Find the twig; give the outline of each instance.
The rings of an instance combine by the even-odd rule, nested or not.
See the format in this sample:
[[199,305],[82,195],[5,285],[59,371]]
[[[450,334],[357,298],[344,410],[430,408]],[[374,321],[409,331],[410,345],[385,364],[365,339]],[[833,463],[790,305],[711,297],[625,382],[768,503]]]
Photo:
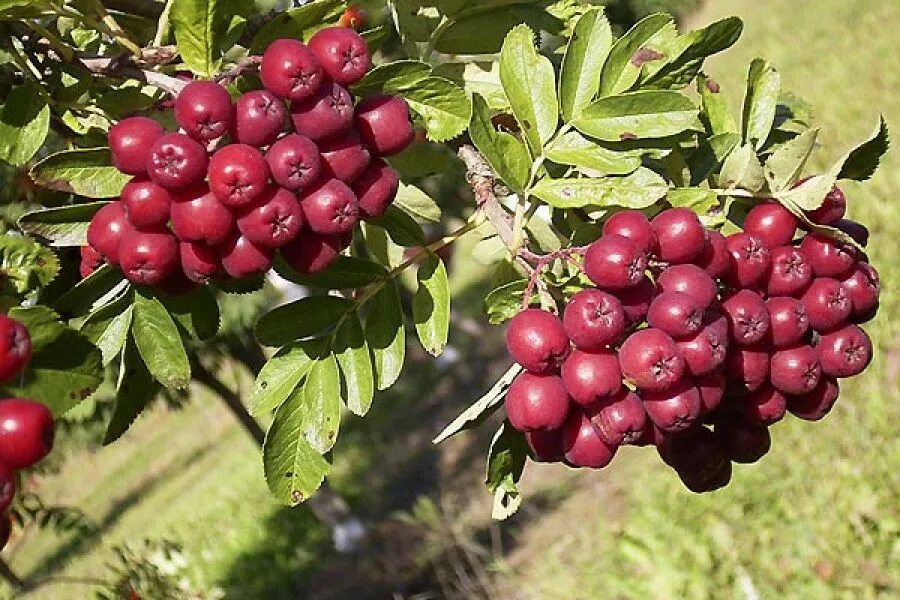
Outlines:
[[262,59],[261,56],[253,55],[239,59],[235,65],[229,70],[219,75],[215,78],[220,84],[226,85],[232,82],[242,75],[248,72],[252,72],[257,71]]
[[[472,188],[474,193],[477,207],[483,212],[496,231],[501,240],[507,248],[512,248],[514,243],[514,236],[513,221],[509,214],[499,201],[494,191],[495,180],[491,167],[475,148],[469,145],[464,145],[457,151],[460,158],[466,166],[466,179]],[[527,240],[523,234],[523,245],[527,244]]]
[[[151,70],[130,66],[127,57],[98,57],[94,58],[83,58],[80,62],[90,71],[96,75],[132,78],[155,86],[173,95],[177,95],[186,86],[188,82]],[[147,49],[154,52],[154,60],[159,61],[164,60],[167,55],[164,48]]]
[[574,257],[583,255],[587,248],[586,246],[566,248],[543,255],[536,254],[525,248],[519,249],[519,256],[530,263],[533,267],[529,280],[523,295],[522,308],[526,309],[530,306],[531,300],[534,290],[540,283],[540,278],[544,269],[555,261],[560,259],[569,261],[575,264]]

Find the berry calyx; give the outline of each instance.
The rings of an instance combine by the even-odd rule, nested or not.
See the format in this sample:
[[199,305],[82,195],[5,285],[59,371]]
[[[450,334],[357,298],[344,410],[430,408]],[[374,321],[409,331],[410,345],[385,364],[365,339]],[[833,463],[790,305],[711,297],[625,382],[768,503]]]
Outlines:
[[195,81],[188,84],[178,95],[175,101],[174,108],[175,119],[179,126],[191,137],[201,142],[208,142],[219,138],[229,131],[234,121],[234,111],[230,96],[225,88],[217,83],[210,81]]
[[734,234],[726,238],[726,243],[730,256],[730,270],[726,278],[729,284],[739,289],[752,287],[762,279],[769,269],[771,262],[770,250],[765,246],[761,238],[745,232]]
[[322,170],[322,163],[318,148],[314,142],[301,135],[291,134],[275,142],[267,151],[265,157],[273,179],[283,188],[297,192],[301,191],[309,187],[320,177]]
[[633,287],[639,283],[644,276],[647,266],[647,258],[635,243],[627,238],[617,235],[606,235],[590,245],[585,255],[584,266],[585,274],[599,287],[609,290],[614,290]]
[[558,317],[550,312],[538,309],[526,309],[510,320],[506,335],[507,348],[513,359],[531,373],[548,373],[557,370],[569,354],[569,342],[562,323]]
[[722,303],[722,309],[729,325],[729,331],[731,339],[742,345],[756,344],[765,338],[770,325],[770,318],[762,298],[758,293],[745,289],[733,294]]

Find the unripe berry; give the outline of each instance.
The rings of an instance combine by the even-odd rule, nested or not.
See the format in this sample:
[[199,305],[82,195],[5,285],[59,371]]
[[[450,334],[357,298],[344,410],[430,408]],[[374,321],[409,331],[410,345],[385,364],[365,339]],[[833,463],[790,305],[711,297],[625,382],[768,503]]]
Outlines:
[[838,280],[827,278],[817,278],[812,283],[802,298],[809,319],[810,327],[818,331],[828,331],[836,328],[847,322],[852,312],[852,304],[845,288]]
[[614,458],[617,448],[604,442],[591,422],[589,415],[578,409],[572,411],[563,428],[562,435],[564,455],[567,463],[574,467],[593,468],[598,469],[607,466]]
[[662,391],[671,389],[673,385],[681,379],[685,371],[685,361],[680,351],[670,336],[657,329],[649,328],[632,333],[620,347],[619,354],[620,367],[624,376],[634,383],[640,390],[655,391]]
[[172,199],[169,191],[147,179],[141,179],[131,180],[122,190],[121,197],[122,204],[128,220],[133,227],[139,230],[162,228],[168,223]]
[[820,234],[811,234],[804,237],[799,248],[811,265],[814,275],[821,277],[841,278],[851,272],[856,263],[857,257],[857,251],[852,247]]
[[243,144],[231,144],[220,148],[210,159],[208,172],[210,189],[220,202],[229,207],[245,207],[254,203],[265,191],[269,178],[268,164],[260,151],[251,146]]
[[350,233],[359,221],[359,213],[358,200],[349,187],[342,181],[335,179],[324,179],[307,191],[299,198],[309,229],[317,233],[326,234],[341,234]]
[[745,346],[732,348],[727,355],[725,371],[731,383],[735,384],[740,392],[752,392],[758,390],[768,381],[770,358],[766,349],[760,346]]
[[372,219],[382,216],[387,210],[396,197],[399,187],[399,177],[392,167],[382,160],[376,157],[351,187],[358,199],[361,219]]
[[607,219],[603,226],[603,235],[619,235],[629,239],[636,244],[645,255],[649,256],[657,252],[658,244],[656,234],[645,214],[637,210],[624,210],[614,214]]
[[748,290],[741,290],[727,298],[722,304],[722,309],[729,324],[729,332],[732,339],[742,345],[751,345],[763,340],[767,333],[770,325],[770,318],[761,296],[755,292]]
[[265,157],[273,179],[283,188],[298,192],[309,187],[318,180],[322,172],[322,165],[318,147],[309,139],[300,135],[291,134],[275,142],[267,151]]
[[164,133],[163,127],[155,121],[146,117],[129,117],[117,123],[110,128],[108,138],[113,164],[119,171],[132,175],[140,175],[146,173],[150,149]]
[[705,310],[692,296],[679,292],[671,291],[661,293],[652,301],[648,314],[647,319],[650,326],[660,330],[676,339],[682,339],[694,335],[701,327]]
[[689,263],[700,256],[709,244],[708,232],[699,219],[696,213],[686,208],[671,208],[663,211],[654,218],[651,223],[657,236],[659,247],[659,258],[663,261],[675,264]]
[[718,279],[724,278],[729,273],[731,257],[728,250],[726,238],[719,232],[711,229],[708,233],[709,243],[694,262],[712,277]]
[[288,113],[284,102],[267,90],[255,90],[243,94],[237,101],[235,105],[235,121],[232,130],[232,138],[238,143],[245,144],[256,147],[268,146],[274,143],[284,128]]
[[331,82],[325,82],[313,95],[306,99],[292,103],[290,109],[291,117],[296,133],[306,137],[316,142],[338,134],[348,129],[353,122],[354,108],[352,99],[348,91],[338,84]]
[[809,330],[809,321],[804,304],[793,298],[781,296],[768,299],[765,304],[770,317],[770,324],[766,342],[777,348],[782,348],[794,345],[802,341]]
[[511,425],[519,431],[552,430],[562,428],[569,410],[570,400],[560,376],[526,373],[521,374],[514,380],[507,393],[505,401],[506,412]]
[[790,244],[794,237],[798,224],[798,220],[790,211],[780,204],[774,201],[759,203],[748,212],[743,227],[745,232],[754,235],[760,239],[766,247],[773,248]]
[[304,215],[297,199],[292,192],[279,187],[270,185],[254,205],[244,210],[237,219],[237,225],[243,236],[253,243],[267,248],[279,248],[291,242],[300,232],[304,224]]
[[792,347],[781,349],[773,353],[770,360],[770,380],[773,387],[784,394],[791,395],[801,395],[811,392],[818,384],[822,375],[822,370],[816,350],[808,345],[797,345]]
[[802,396],[793,396],[788,398],[788,410],[797,417],[808,421],[818,421],[824,418],[831,411],[839,396],[839,385],[836,379],[826,375],[821,380],[817,387],[809,393]]
[[615,447],[627,444],[633,444],[642,436],[647,424],[647,417],[643,404],[637,395],[626,388],[621,388],[615,395],[606,402],[591,416],[591,420],[600,436],[608,445]]
[[765,291],[770,296],[793,296],[801,294],[808,286],[812,280],[813,276],[812,268],[805,256],[800,250],[791,246],[782,246],[771,249],[771,266],[764,280]]
[[177,96],[174,106],[174,114],[177,123],[189,136],[201,142],[208,142],[219,138],[229,131],[234,121],[234,111],[229,93],[224,87],[212,81],[195,81],[188,84]]
[[646,412],[656,427],[665,432],[672,433],[686,430],[699,420],[702,412],[702,405],[699,392],[692,379],[686,379],[678,382],[665,391],[654,392],[644,391],[642,395]]
[[561,368],[562,380],[572,400],[583,406],[587,406],[597,401],[613,395],[621,388],[621,373],[615,352],[608,350],[601,350],[593,352],[586,352],[579,350],[574,350],[564,362]]
[[700,395],[701,405],[701,414],[705,415],[713,412],[721,405],[726,389],[726,380],[723,374],[719,371],[695,378],[695,385]]
[[[16,486],[16,475],[14,470],[6,464],[0,462],[0,513],[4,518],[15,498]],[[5,543],[0,545],[0,550]],[[2,541],[2,535],[0,535],[0,541]]]
[[731,462],[716,442],[715,434],[703,427],[699,427],[671,437],[667,444],[667,453],[670,462],[685,486],[694,493],[702,493],[714,491],[727,485],[731,479],[732,469]]
[[510,320],[506,335],[507,348],[512,358],[530,372],[537,373],[546,373],[553,372],[561,366],[569,352],[569,342],[560,319],[548,311],[537,309],[526,309]]
[[25,326],[20,322],[5,315],[0,315],[0,384],[9,382],[24,370],[31,356],[32,345],[30,336]]
[[832,377],[845,378],[852,377],[861,373],[866,369],[871,361],[873,348],[869,336],[859,327],[855,325],[849,325],[832,332],[822,335],[819,340],[816,349],[823,373]]
[[309,41],[309,48],[317,57],[325,73],[331,79],[342,85],[350,85],[359,81],[366,73],[371,65],[369,50],[364,39],[357,33],[350,29],[342,27],[328,27],[318,31]]
[[323,80],[322,66],[312,51],[300,41],[289,39],[280,39],[271,43],[264,52],[259,71],[261,80],[266,89],[281,98],[297,101],[310,97],[316,92]]
[[613,290],[633,287],[639,283],[644,276],[647,266],[647,259],[635,243],[628,239],[617,235],[606,235],[590,245],[585,255],[584,264],[585,274],[598,286],[606,289]]
[[218,251],[213,247],[200,242],[181,242],[179,246],[180,261],[184,275],[191,281],[198,284],[205,285],[220,272],[221,261]]
[[244,236],[236,233],[220,247],[222,269],[231,277],[237,279],[266,273],[272,266],[274,250],[254,244]]
[[23,469],[31,467],[47,456],[53,447],[55,428],[53,417],[47,407],[40,403],[24,399],[0,399],[0,462],[13,469]]
[[556,430],[541,430],[529,431],[524,433],[526,441],[531,450],[533,459],[537,462],[550,463],[563,461],[564,456],[562,446],[562,431],[558,429]]
[[349,234],[344,237],[336,235],[324,235],[308,231],[304,231],[291,242],[281,249],[282,258],[291,268],[301,274],[315,274],[328,268],[337,258],[342,250],[348,246],[352,238]]
[[200,182],[205,178],[208,164],[208,158],[206,150],[199,142],[183,134],[177,133],[167,133],[158,138],[156,142],[150,147],[147,164],[147,174],[154,182],[167,189],[177,190]]
[[[825,225],[830,225],[843,218],[846,212],[846,198],[841,189],[835,186],[824,199],[822,206],[806,214],[813,223]],[[804,180],[797,183],[799,186]]]
[[563,323],[567,335],[577,348],[588,351],[600,350],[616,341],[625,330],[625,314],[620,302],[612,295],[599,290],[583,290],[572,297],[567,304],[563,316]]
[[410,121],[409,108],[405,100],[398,96],[376,95],[360,101],[356,108],[354,123],[363,140],[376,156],[390,156],[398,154],[407,148],[412,142],[414,138],[414,130]]
[[726,277],[727,282],[733,287],[740,289],[750,287],[759,282],[767,272],[771,264],[770,251],[757,236],[746,233],[737,233],[725,238],[730,257],[730,270]]
[[728,349],[728,343],[727,334],[723,335],[716,327],[706,326],[690,337],[675,341],[685,360],[686,372],[691,375],[698,376],[705,375],[719,369],[724,363]]
[[182,241],[194,241],[216,246],[223,243],[229,239],[234,229],[235,222],[232,214],[212,193],[206,186],[202,185],[188,188],[175,194],[170,210],[173,230],[178,238]]
[[702,309],[706,309],[713,304],[717,297],[717,289],[716,284],[712,277],[699,267],[691,264],[672,266],[664,270],[657,280],[658,289],[663,292],[679,292],[692,297],[698,302]]
[[133,283],[144,285],[157,285],[174,272],[178,267],[179,255],[178,240],[166,229],[152,231],[138,231],[123,237],[119,247],[119,256],[120,266],[126,278]]
[[718,444],[732,461],[737,463],[748,464],[754,463],[761,459],[771,449],[771,438],[768,428],[745,420],[738,417],[717,420],[714,430]]
[[841,282],[852,304],[852,315],[855,319],[867,316],[870,312],[878,306],[881,289],[880,278],[878,273],[870,264],[862,262],[857,264],[853,271]]
[[80,253],[81,259],[79,271],[81,277],[86,278],[96,270],[102,266],[104,262],[103,256],[99,252],[89,245],[80,247]]
[[118,265],[119,261],[118,254],[119,245],[122,238],[133,232],[133,228],[128,221],[122,203],[117,201],[102,207],[93,217],[88,227],[87,236],[88,244],[98,252],[111,264]]
[[319,145],[323,169],[325,176],[341,180],[348,184],[352,184],[364,173],[371,161],[371,156],[368,149],[364,147],[358,134],[352,130],[348,130],[343,133],[322,141]]
[[744,417],[752,423],[762,426],[770,426],[781,420],[785,416],[787,401],[783,394],[770,385],[763,385],[759,389],[752,391],[742,399],[741,410]]
[[649,310],[650,305],[657,291],[656,287],[648,277],[644,276],[635,286],[626,289],[616,290],[613,295],[617,298],[622,306],[626,320],[626,325],[638,323],[644,320]]

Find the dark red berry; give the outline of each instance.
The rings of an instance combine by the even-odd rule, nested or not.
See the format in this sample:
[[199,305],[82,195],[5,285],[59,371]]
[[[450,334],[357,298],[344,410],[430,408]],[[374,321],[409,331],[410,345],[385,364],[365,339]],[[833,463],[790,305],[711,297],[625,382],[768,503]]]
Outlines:
[[783,394],[770,385],[763,385],[743,398],[741,404],[742,413],[746,419],[752,423],[762,426],[770,426],[781,420],[786,412],[786,399]]
[[766,293],[771,296],[792,296],[802,294],[811,282],[813,277],[812,268],[805,256],[800,250],[791,246],[782,246],[771,249],[771,266],[764,280],[764,285]]
[[317,91],[323,80],[323,71],[321,65],[313,52],[301,42],[293,39],[278,39],[270,44],[263,55],[260,67],[260,77],[264,86],[271,92],[281,98],[297,101],[310,97]]
[[591,245],[586,252],[584,262],[584,270],[587,276],[598,286],[607,289],[614,290],[633,287],[639,283],[644,276],[647,266],[647,259],[635,243],[628,239],[617,235],[608,235],[602,237]]
[[269,170],[267,162],[259,150],[251,146],[243,144],[230,144],[217,151],[209,161],[209,187],[219,201],[229,207],[245,207],[254,203],[265,191],[269,178]]
[[678,347],[685,360],[687,373],[696,376],[706,375],[720,368],[724,363],[728,349],[728,343],[727,334],[722,334],[718,328],[711,326],[705,326],[692,336],[676,341]]
[[873,350],[871,340],[864,330],[855,325],[849,325],[830,333],[822,335],[819,340],[816,349],[823,373],[832,377],[845,378],[852,377],[861,373],[866,369],[871,361]]
[[119,171],[132,175],[140,175],[146,173],[150,149],[164,133],[163,127],[154,120],[144,117],[129,117],[117,123],[110,128],[108,138],[113,164]]
[[805,337],[809,329],[809,321],[804,304],[796,299],[782,296],[768,299],[765,304],[770,317],[770,324],[767,337],[767,341],[777,348],[782,348],[794,345],[802,341]]
[[712,277],[718,279],[724,278],[729,273],[731,257],[727,245],[727,240],[722,234],[717,231],[712,230],[708,232],[709,239],[709,243],[698,257],[694,261],[696,265],[703,269]]
[[177,123],[189,136],[201,142],[208,142],[219,138],[229,131],[234,121],[234,110],[229,93],[224,87],[212,81],[195,81],[188,84],[177,96],[174,106],[174,114]]
[[343,234],[351,232],[359,220],[359,213],[358,200],[349,187],[342,181],[335,179],[324,179],[307,191],[299,198],[309,229],[317,233],[326,234]]
[[538,309],[528,309],[516,315],[509,323],[506,335],[507,348],[513,359],[529,371],[535,373],[544,373],[553,372],[561,366],[569,352],[569,342],[562,323],[558,317],[550,312]]
[[831,411],[839,396],[839,385],[836,379],[826,375],[821,380],[817,387],[809,393],[801,396],[793,396],[788,398],[787,407],[791,413],[799,418],[810,421],[818,421],[824,418]]
[[128,220],[132,226],[139,230],[150,229],[157,229],[163,227],[168,223],[172,198],[168,190],[147,179],[140,178],[133,180],[125,185],[121,194],[121,200]]
[[656,234],[645,214],[636,210],[624,210],[614,214],[607,219],[603,226],[603,235],[619,235],[627,238],[634,242],[643,253],[649,256],[657,252],[658,244]]
[[816,350],[808,345],[798,345],[774,351],[770,360],[770,380],[773,387],[784,394],[791,395],[801,395],[811,392],[818,384],[822,375],[822,370]]
[[731,479],[732,467],[730,460],[716,442],[715,434],[703,427],[698,427],[673,436],[667,442],[667,454],[671,465],[676,471],[685,486],[694,493],[704,493],[714,491],[727,485]]
[[566,461],[570,466],[589,468],[603,468],[611,462],[618,448],[609,445],[603,440],[590,420],[590,416],[583,411],[577,409],[572,411],[565,423],[562,432],[563,448]]
[[365,40],[354,30],[342,27],[328,27],[318,31],[309,41],[309,48],[319,60],[325,73],[331,79],[343,85],[350,85],[359,81],[366,73],[371,66],[369,50]]
[[80,253],[81,259],[79,271],[81,277],[86,278],[102,265],[104,262],[103,256],[99,252],[89,245],[80,247]]
[[662,292],[652,301],[648,314],[647,319],[650,326],[660,330],[676,339],[682,339],[694,335],[701,327],[705,309],[692,296],[676,291]]
[[826,331],[834,329],[847,322],[852,312],[852,303],[844,286],[838,280],[827,278],[817,278],[812,283],[802,298],[811,328],[818,331]]
[[180,261],[184,275],[191,281],[198,284],[205,285],[219,273],[221,260],[218,251],[213,247],[200,242],[181,242],[179,246]]
[[232,214],[212,193],[205,185],[191,187],[175,194],[170,208],[172,225],[174,232],[181,241],[192,241],[201,242],[211,245],[219,245],[229,239],[234,229],[235,222]]
[[685,371],[685,360],[672,338],[658,329],[650,328],[632,333],[620,347],[619,354],[620,367],[624,376],[631,381],[640,389],[650,391],[662,391],[671,389],[673,385],[681,379]]
[[[846,198],[841,189],[835,186],[824,199],[823,203],[819,208],[807,213],[810,220],[814,223],[825,225],[832,224],[843,218],[846,212]],[[800,185],[803,181],[797,183]]]
[[784,206],[774,201],[759,203],[749,211],[746,217],[743,228],[746,233],[754,235],[759,238],[766,247],[773,248],[790,244],[794,237],[799,222],[795,216]]
[[363,146],[362,142],[358,134],[352,130],[348,130],[343,133],[322,141],[318,144],[325,176],[341,180],[348,184],[352,184],[364,173],[371,161],[371,156],[367,148]]
[[235,142],[261,148],[273,144],[283,130],[288,113],[284,102],[267,90],[255,90],[243,94],[237,101],[235,105],[235,118],[232,135]]
[[533,459],[537,462],[551,463],[563,461],[564,456],[562,446],[562,435],[561,430],[536,430],[523,433],[527,442],[531,450]]
[[32,346],[30,336],[25,326],[20,322],[5,315],[0,315],[0,383],[7,383],[22,372],[30,359]]
[[601,406],[590,418],[600,436],[608,445],[615,447],[627,444],[633,444],[642,436],[647,424],[647,418],[642,401],[637,395],[626,388],[621,388],[618,392]]
[[716,284],[712,277],[699,267],[691,264],[672,266],[664,270],[657,280],[658,289],[663,292],[681,292],[695,299],[703,309],[708,308],[717,299],[717,289]]
[[692,379],[685,379],[678,382],[665,391],[654,392],[644,391],[642,395],[646,412],[656,427],[665,432],[672,433],[686,430],[699,420],[702,412],[702,405],[699,392]]
[[612,295],[599,290],[583,290],[572,297],[567,304],[563,317],[563,323],[569,339],[581,350],[593,351],[602,349],[616,341],[625,330],[625,314],[620,302]]
[[338,84],[331,82],[326,82],[318,89],[314,95],[304,100],[292,103],[290,109],[292,122],[297,133],[317,142],[340,133],[350,128],[353,121],[354,107],[352,99],[348,91]]
[[318,148],[314,142],[303,136],[291,134],[275,142],[266,153],[265,157],[273,179],[283,188],[298,192],[307,188],[317,181],[322,172],[322,164]]
[[726,359],[726,373],[730,382],[737,386],[738,391],[745,392],[753,392],[767,383],[769,372],[769,355],[765,348],[760,346],[733,347],[729,352]]
[[376,157],[351,187],[358,198],[361,218],[366,219],[376,218],[383,215],[396,197],[399,187],[399,177],[392,167],[382,160]]
[[278,248],[290,243],[300,232],[304,223],[304,215],[296,196],[286,189],[270,185],[257,200],[254,205],[245,209],[237,219],[237,225],[243,236],[255,244],[271,248]]
[[857,251],[849,245],[839,242],[821,234],[811,234],[805,236],[800,246],[801,251],[811,265],[814,275],[821,277],[841,278],[851,272],[857,261]]
[[856,221],[848,219],[841,219],[831,224],[831,225],[848,235],[861,246],[866,247],[868,244],[870,236],[870,232],[866,226]]
[[24,399],[0,399],[0,462],[13,469],[19,470],[31,467],[48,455],[53,446],[55,431],[54,419],[48,408],[40,403]]
[[608,350],[589,352],[574,349],[563,364],[561,370],[562,380],[572,400],[581,405],[586,406],[613,395],[620,390],[622,377],[617,358],[615,352]]
[[852,317],[857,318],[866,316],[878,306],[881,289],[880,278],[878,273],[869,263],[859,262],[849,276],[842,280],[842,284],[852,304]]
[[136,231],[124,237],[119,246],[119,256],[120,266],[126,278],[133,283],[144,285],[156,285],[165,279],[178,268],[179,254],[178,239],[167,230],[162,229],[155,231]]
[[754,463],[761,459],[771,449],[771,438],[768,428],[745,420],[736,416],[731,418],[723,419],[716,422],[715,429],[716,440],[719,446],[733,462],[744,464]]
[[648,277],[644,276],[635,286],[626,289],[616,290],[614,295],[619,301],[622,306],[626,320],[626,325],[638,323],[644,320],[649,310],[649,307],[657,291],[656,287]]
[[325,270],[336,260],[341,251],[349,245],[350,236],[346,236],[347,240],[337,235],[325,235],[312,232],[304,231],[291,242],[280,250],[282,257],[291,268],[302,274],[313,274]]
[[732,286],[739,289],[751,287],[762,279],[769,269],[771,262],[770,252],[759,237],[746,233],[737,233],[725,238],[730,257],[730,270],[726,277],[727,282]]
[[762,298],[758,293],[748,290],[741,290],[727,298],[722,304],[722,309],[729,324],[729,332],[732,339],[742,345],[750,345],[759,342],[765,338],[770,325],[770,318]]
[[253,243],[243,236],[236,233],[220,247],[222,269],[231,277],[237,279],[266,273],[272,267],[273,257],[273,250]]
[[118,250],[121,239],[132,232],[133,228],[127,220],[123,204],[117,201],[103,206],[93,217],[89,225],[87,233],[87,240],[89,245],[98,252],[111,264],[119,265]]
[[414,138],[414,130],[410,121],[409,108],[405,100],[398,96],[375,95],[363,100],[357,105],[354,123],[366,145],[378,156],[391,156],[399,153],[406,149],[412,142]]
[[560,376],[536,374],[526,372],[519,375],[509,388],[505,401],[506,412],[511,425],[519,431],[551,430],[561,428],[569,412],[570,400]]
[[696,213],[686,208],[673,208],[665,210],[655,217],[651,223],[657,236],[659,247],[659,258],[663,261],[675,264],[689,263],[700,256],[709,244],[708,232],[699,219]]
[[[0,463],[0,513],[5,517],[15,498],[16,488],[16,476],[15,471],[4,463]],[[3,545],[0,545],[1,550]]]
[[724,376],[721,372],[715,372],[699,377],[695,378],[695,385],[700,395],[701,405],[701,413],[705,415],[713,412],[721,405],[726,389],[726,380]]
[[206,150],[199,142],[181,133],[167,133],[158,138],[150,148],[147,163],[147,173],[154,182],[165,188],[175,190],[198,183],[205,178],[208,164],[208,158]]

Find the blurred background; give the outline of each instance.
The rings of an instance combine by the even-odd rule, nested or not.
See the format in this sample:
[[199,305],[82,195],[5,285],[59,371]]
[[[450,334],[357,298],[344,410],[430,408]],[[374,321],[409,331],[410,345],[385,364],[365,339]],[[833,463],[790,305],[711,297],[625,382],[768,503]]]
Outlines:
[[[367,420],[348,419],[335,452],[331,488],[336,492],[338,517],[327,525],[328,507],[287,509],[275,505],[263,480],[253,424],[236,420],[228,405],[246,394],[262,355],[245,333],[255,314],[279,299],[271,289],[226,305],[226,332],[211,344],[224,358],[207,362],[189,397],[163,397],[116,445],[99,449],[108,403],[89,401],[63,423],[54,463],[26,484],[36,494],[25,503],[33,518],[2,554],[15,574],[38,584],[28,598],[88,598],[103,588],[110,598],[308,598],[313,600],[387,598],[591,599],[602,598],[900,598],[900,446],[897,441],[900,335],[897,242],[900,237],[900,154],[893,152],[871,183],[846,185],[850,216],[871,228],[870,256],[885,285],[880,316],[868,327],[877,347],[874,365],[863,377],[845,384],[835,412],[819,424],[789,418],[774,427],[772,452],[756,465],[736,467],[731,486],[703,497],[689,494],[650,449],[625,448],[609,469],[579,474],[562,466],[528,465],[524,479],[525,502],[517,515],[503,523],[490,522],[490,499],[481,482],[490,426],[434,447],[431,438],[508,367],[500,330],[489,328],[480,310],[490,274],[468,259],[453,269],[454,319],[449,352],[437,362],[413,353],[399,385],[379,396]],[[811,102],[823,134],[815,168],[822,168],[871,132],[879,112],[900,129],[900,52],[897,48],[900,11],[898,0],[614,0],[609,15],[624,25],[658,9],[675,11],[684,27],[700,26],[727,15],[740,15],[747,25],[739,45],[706,65],[737,110],[748,63],[763,55],[780,69],[784,88]],[[464,191],[441,190],[440,202],[451,211],[469,203]],[[468,258],[472,246],[463,241],[454,251]]]

